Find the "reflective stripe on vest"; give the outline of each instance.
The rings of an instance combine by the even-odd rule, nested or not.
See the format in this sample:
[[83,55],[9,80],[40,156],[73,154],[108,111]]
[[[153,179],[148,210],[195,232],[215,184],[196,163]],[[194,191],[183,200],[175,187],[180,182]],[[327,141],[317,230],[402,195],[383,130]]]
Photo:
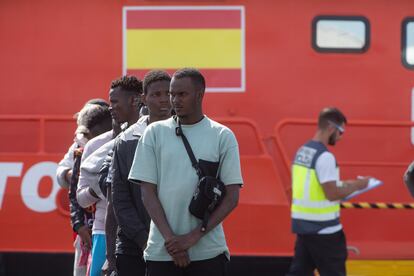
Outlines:
[[294,164],[292,168],[292,207],[291,205],[292,218],[314,221],[326,221],[335,219],[339,217],[340,206],[338,202],[332,202],[327,199],[323,190],[319,182],[314,168],[309,168],[305,166],[297,164]]

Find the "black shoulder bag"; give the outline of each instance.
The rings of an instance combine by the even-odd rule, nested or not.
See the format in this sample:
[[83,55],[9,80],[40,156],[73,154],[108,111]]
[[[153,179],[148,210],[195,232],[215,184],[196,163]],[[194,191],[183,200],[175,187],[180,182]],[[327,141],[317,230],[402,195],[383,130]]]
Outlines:
[[201,230],[203,233],[206,229],[208,222],[210,216],[222,201],[226,193],[226,188],[224,183],[217,178],[217,174],[219,163],[207,161],[200,159],[198,163],[189,143],[181,128],[181,124],[177,118],[178,127],[176,127],[176,135],[181,137],[193,167],[196,171],[199,178],[199,181],[189,206],[190,213],[196,217],[202,220],[202,225]]

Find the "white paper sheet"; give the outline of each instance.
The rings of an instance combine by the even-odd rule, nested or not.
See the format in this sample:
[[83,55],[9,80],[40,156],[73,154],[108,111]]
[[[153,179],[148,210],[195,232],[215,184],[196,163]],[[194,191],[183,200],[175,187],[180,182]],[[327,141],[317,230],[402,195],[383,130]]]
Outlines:
[[380,180],[374,178],[370,178],[367,187],[361,190],[356,191],[352,193],[343,199],[344,200],[348,200],[356,196],[366,192],[383,184],[384,183]]

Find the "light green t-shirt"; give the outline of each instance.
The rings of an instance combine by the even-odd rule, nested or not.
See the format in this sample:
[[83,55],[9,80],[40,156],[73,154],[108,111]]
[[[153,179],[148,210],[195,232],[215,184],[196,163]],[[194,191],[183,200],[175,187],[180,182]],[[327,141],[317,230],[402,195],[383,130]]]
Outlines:
[[[171,118],[166,120],[157,122],[148,126],[138,144],[129,177],[130,180],[148,182],[157,185],[158,196],[166,215],[167,220],[173,232],[177,235],[187,234],[199,225],[202,221],[190,214],[188,208],[198,182],[198,177],[193,167],[183,144],[181,137],[177,136],[175,130],[178,124]],[[182,125],[183,132],[187,138],[197,159],[201,159],[213,162],[220,162],[219,177],[226,185],[243,183],[241,172],[238,144],[234,135],[230,129],[204,116],[200,122],[192,125]],[[222,253],[229,254],[222,225],[220,224],[209,232],[192,247],[188,251],[190,260],[195,261],[213,258]],[[151,222],[148,243],[143,255],[146,260],[157,261],[169,261],[173,260],[164,247],[164,239],[155,224]]]

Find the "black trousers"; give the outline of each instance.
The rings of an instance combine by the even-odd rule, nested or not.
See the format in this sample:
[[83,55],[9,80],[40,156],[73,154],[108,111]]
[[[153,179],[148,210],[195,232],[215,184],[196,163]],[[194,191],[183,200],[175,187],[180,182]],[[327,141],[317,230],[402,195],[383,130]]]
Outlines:
[[147,261],[147,276],[212,276],[227,276],[227,266],[228,260],[224,253],[214,258],[200,261],[193,261],[185,268],[181,268],[177,266],[171,261]]
[[126,255],[122,254],[117,254],[116,257],[116,262],[117,276],[145,276],[146,267],[145,262],[141,256]]
[[346,276],[346,267],[345,265],[347,257],[346,239],[343,230],[332,234],[322,235],[297,235],[295,247],[295,254],[289,272],[286,276],[313,276],[315,268],[316,268],[321,276]]

